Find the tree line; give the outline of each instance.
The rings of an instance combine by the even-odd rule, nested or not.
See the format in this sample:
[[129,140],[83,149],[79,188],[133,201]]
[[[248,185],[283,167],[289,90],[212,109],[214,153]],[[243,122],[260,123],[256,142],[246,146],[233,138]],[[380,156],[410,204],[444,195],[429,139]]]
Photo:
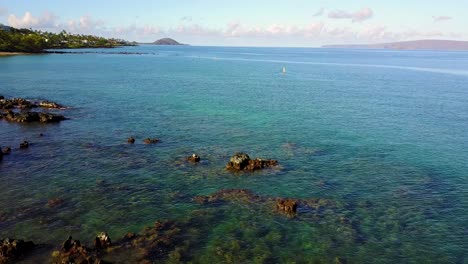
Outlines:
[[87,48],[111,48],[121,46],[135,45],[136,43],[123,40],[110,38],[110,39],[91,35],[73,34],[64,31],[57,33],[46,32],[28,29],[18,29],[11,27],[0,25],[0,51],[9,52],[19,52],[40,53],[47,49],[64,49]]

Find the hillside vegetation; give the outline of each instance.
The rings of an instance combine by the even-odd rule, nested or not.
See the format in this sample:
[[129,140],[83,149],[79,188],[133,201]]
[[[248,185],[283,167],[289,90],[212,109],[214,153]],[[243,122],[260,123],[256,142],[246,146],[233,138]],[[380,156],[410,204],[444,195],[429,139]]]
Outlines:
[[5,52],[17,52],[40,53],[47,49],[64,49],[87,48],[111,48],[119,46],[124,46],[135,45],[135,43],[131,43],[124,40],[116,39],[110,39],[89,35],[73,34],[63,31],[59,33],[55,33],[31,30],[29,29],[18,29],[11,27],[0,25],[0,51]]

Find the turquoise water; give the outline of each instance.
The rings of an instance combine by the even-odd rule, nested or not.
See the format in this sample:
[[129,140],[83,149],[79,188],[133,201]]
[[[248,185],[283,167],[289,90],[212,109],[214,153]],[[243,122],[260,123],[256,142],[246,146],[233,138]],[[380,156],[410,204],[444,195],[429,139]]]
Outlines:
[[[196,228],[198,235],[186,233],[191,259],[195,262],[265,262],[329,263],[340,257],[351,263],[468,263],[468,52],[340,50],[314,49],[141,46],[98,51],[103,53],[0,57],[0,95],[53,100],[71,107],[63,112],[70,120],[55,125],[25,125],[0,122],[0,146],[13,145],[13,153],[0,161],[0,217],[0,237],[12,237],[59,245],[70,234],[88,244],[99,231],[107,231],[115,241],[129,231],[137,232],[159,219],[185,221],[201,210],[210,215]],[[315,219],[300,214],[292,219],[261,206],[236,202],[217,205],[199,205],[190,199],[197,195],[207,195],[226,188],[246,188],[265,197],[320,198],[328,199],[339,205]],[[282,168],[246,174],[234,174],[223,169],[229,157],[240,150],[253,156],[278,159]],[[184,157],[196,152],[203,158],[200,165],[185,164]],[[57,208],[47,208],[47,200],[60,197],[65,203]],[[159,137],[162,143],[155,145],[143,145],[142,140],[147,137]],[[33,144],[27,151],[16,147],[25,138]],[[137,137],[136,145],[125,144],[128,136]],[[141,54],[116,54],[121,51],[136,52]],[[286,74],[280,73],[283,66],[288,70]]]

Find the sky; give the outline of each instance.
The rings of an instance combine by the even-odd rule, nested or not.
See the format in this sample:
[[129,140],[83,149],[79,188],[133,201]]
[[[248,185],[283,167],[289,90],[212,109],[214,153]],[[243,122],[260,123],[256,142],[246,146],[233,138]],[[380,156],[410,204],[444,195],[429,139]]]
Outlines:
[[468,0],[414,0],[370,1],[330,0],[326,1],[300,0],[267,1],[261,0],[238,0],[234,1],[214,0],[174,0],[170,1],[156,0],[135,0],[131,1],[115,0],[82,0],[76,1],[40,0],[0,0],[0,23],[19,28],[28,28],[56,32],[63,30],[73,33],[88,34],[125,39],[130,41],[151,42],[164,37],[171,37],[180,42],[193,45],[222,46],[231,46],[316,47],[329,44],[349,44],[376,43],[422,39],[439,39],[468,40]]

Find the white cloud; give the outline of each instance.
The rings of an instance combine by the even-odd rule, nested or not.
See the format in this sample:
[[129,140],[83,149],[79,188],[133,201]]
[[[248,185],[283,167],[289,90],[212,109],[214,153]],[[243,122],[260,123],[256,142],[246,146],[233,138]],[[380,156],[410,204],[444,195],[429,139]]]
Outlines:
[[69,20],[64,26],[63,24],[64,29],[73,33],[89,34],[91,32],[96,32],[105,31],[105,28],[104,23],[102,20],[98,20],[94,19],[89,15],[83,15],[85,16],[81,16],[78,20]]
[[373,12],[371,8],[367,7],[355,12],[352,12],[340,10],[331,11],[328,15],[329,18],[336,19],[351,19],[353,23],[354,22],[361,22],[369,19],[373,17]]
[[438,22],[445,21],[453,19],[452,17],[448,16],[433,16],[432,19],[433,17],[433,22]]
[[23,17],[19,18],[12,14],[8,16],[8,24],[13,27],[18,28],[37,28],[48,29],[53,28],[57,26],[57,19],[59,18],[50,12],[45,12],[39,17],[34,17],[30,12],[26,12]]
[[324,14],[325,8],[321,7],[323,8],[320,8],[317,12],[313,14],[314,17],[318,17],[323,15]]
[[[74,33],[99,35],[99,36],[120,38],[129,40],[152,41],[162,37],[172,37],[185,43],[200,44],[223,43],[228,45],[234,43],[241,45],[248,43],[254,45],[258,43],[270,43],[275,46],[287,43],[306,46],[333,43],[374,43],[431,38],[441,38],[460,39],[468,35],[453,32],[416,30],[396,31],[388,28],[384,25],[360,24],[353,24],[343,27],[335,27],[332,23],[314,22],[304,25],[284,24],[274,23],[262,26],[254,26],[237,21],[218,27],[209,27],[202,24],[191,22],[186,19],[180,25],[173,27],[161,27],[157,25],[147,24],[141,27],[135,24],[119,26],[109,26],[103,21],[86,15],[74,20],[62,21],[52,13],[45,13],[38,17],[33,16],[30,12],[26,12],[23,16],[18,18],[14,14],[8,17],[9,26],[24,28],[31,28],[57,32],[64,30]],[[331,12],[328,16],[351,19],[356,22],[365,20],[372,16],[372,11],[364,9],[358,12],[350,13],[339,11]]]

